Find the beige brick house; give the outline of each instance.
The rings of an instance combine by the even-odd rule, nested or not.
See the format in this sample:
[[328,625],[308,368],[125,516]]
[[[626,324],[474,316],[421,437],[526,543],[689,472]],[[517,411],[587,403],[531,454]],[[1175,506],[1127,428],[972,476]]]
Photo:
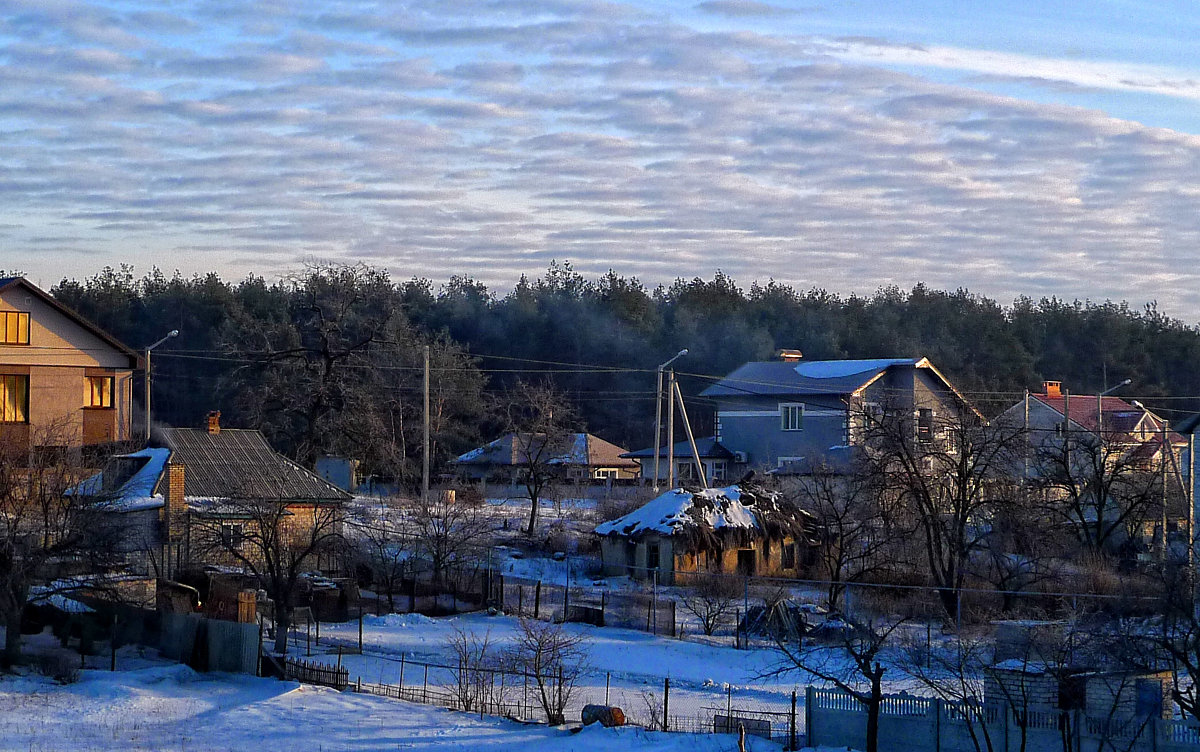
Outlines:
[[137,354],[24,278],[0,278],[0,442],[9,447],[74,447],[109,444],[131,439],[132,373],[140,367]]

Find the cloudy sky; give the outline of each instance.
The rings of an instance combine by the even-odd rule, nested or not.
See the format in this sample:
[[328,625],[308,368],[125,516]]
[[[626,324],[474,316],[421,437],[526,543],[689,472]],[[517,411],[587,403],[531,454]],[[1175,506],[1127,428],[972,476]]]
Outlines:
[[595,0],[432,0],[428,2],[77,2],[70,0],[0,2],[0,268],[23,270],[45,285],[112,265],[275,278],[311,261],[366,261],[404,277],[467,274],[504,290],[522,273],[537,274],[556,258],[591,276],[610,269],[654,283],[724,270],[744,283],[768,279],[868,294],[883,284],[965,287],[1009,303],[1017,294],[1159,302],[1164,311],[1194,323],[1200,316],[1200,57],[1200,3],[925,0],[614,2]]

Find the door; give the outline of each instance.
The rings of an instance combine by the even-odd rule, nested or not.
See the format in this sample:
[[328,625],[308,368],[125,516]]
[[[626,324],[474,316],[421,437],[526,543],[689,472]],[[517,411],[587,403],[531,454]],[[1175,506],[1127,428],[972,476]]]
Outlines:
[[737,566],[738,574],[744,576],[754,576],[756,569],[756,551],[753,549],[740,549],[737,553]]

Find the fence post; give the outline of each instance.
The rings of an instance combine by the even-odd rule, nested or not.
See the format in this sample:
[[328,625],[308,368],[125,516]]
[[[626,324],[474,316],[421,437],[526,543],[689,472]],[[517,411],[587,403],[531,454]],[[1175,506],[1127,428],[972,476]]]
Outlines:
[[797,702],[797,692],[793,689],[791,696],[791,709],[789,723],[789,743],[788,750],[797,750],[796,718]]
[[428,686],[428,664],[425,664],[424,669],[424,675],[422,695],[422,702],[427,704],[428,692],[427,694]]
[[741,613],[740,609],[735,609],[735,646],[734,644],[735,649],[740,649],[740,633]]
[[611,674],[608,672],[606,672],[605,704],[606,707],[610,705],[609,697],[610,693],[610,684]]
[[669,728],[669,704],[670,680],[668,676],[664,681],[663,717],[663,731],[667,731]]
[[311,657],[311,621],[306,619],[306,655]]
[[363,654],[363,616],[361,602],[360,603],[358,617],[358,643],[359,655]]
[[318,616],[315,622],[315,643],[319,648],[320,642],[320,621]]
[[256,669],[256,676],[262,676],[262,659],[263,637],[263,619],[260,614],[258,621],[258,649]]
[[534,616],[535,621],[540,618],[540,605],[541,583],[539,579],[535,586]]
[[816,739],[816,730],[813,722],[814,714],[813,712],[815,699],[815,695],[814,688],[810,685],[806,687],[805,719],[806,721],[806,736],[805,745],[808,747],[815,747],[818,743]]
[[404,683],[405,657],[402,653],[400,662],[399,685],[400,690],[402,691]]
[[[941,743],[942,745],[941,732],[942,702],[940,698],[933,698],[934,724],[934,748],[935,752],[941,752]],[[986,724],[986,711],[983,719]]]
[[657,575],[658,571],[656,562],[656,567],[652,571],[652,599],[651,603],[652,623],[652,634],[657,635]]

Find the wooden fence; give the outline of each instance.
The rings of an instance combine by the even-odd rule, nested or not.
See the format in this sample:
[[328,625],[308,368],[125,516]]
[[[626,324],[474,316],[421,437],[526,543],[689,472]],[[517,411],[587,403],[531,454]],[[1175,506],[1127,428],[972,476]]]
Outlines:
[[285,657],[283,665],[285,678],[306,683],[331,687],[340,691],[346,689],[349,685],[349,673],[347,668],[339,666],[333,667],[297,658]]

